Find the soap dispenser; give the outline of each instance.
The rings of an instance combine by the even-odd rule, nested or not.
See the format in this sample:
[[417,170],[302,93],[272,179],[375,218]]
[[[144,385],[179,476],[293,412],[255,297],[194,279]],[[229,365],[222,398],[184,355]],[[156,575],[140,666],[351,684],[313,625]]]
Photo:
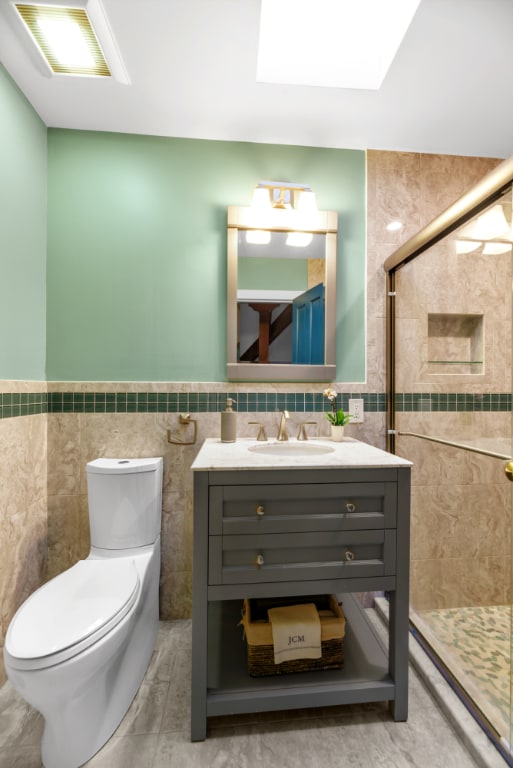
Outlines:
[[221,442],[236,442],[236,418],[237,414],[232,410],[233,398],[226,398],[226,410],[221,413]]

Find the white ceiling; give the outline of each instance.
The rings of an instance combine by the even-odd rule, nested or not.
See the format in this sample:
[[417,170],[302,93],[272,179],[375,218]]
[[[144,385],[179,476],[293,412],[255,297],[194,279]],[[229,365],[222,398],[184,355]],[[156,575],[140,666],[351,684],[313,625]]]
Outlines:
[[131,81],[129,85],[99,79],[47,77],[9,1],[0,0],[0,60],[47,126],[167,136],[345,148],[393,150],[496,157],[513,156],[513,0],[423,0],[379,92],[257,83],[255,79],[260,0],[103,0],[103,5]]

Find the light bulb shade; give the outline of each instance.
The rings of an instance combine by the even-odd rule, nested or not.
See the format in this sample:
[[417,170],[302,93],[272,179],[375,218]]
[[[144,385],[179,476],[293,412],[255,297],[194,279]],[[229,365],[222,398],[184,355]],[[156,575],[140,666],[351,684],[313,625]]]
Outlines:
[[251,207],[256,211],[261,212],[270,210],[272,207],[271,199],[269,189],[262,187],[256,187],[253,192]]
[[286,245],[294,247],[307,247],[312,241],[313,236],[312,233],[302,232],[289,232],[286,239]]
[[456,240],[455,242],[456,254],[465,254],[470,253],[474,251],[482,245],[481,241],[463,240]]
[[302,190],[299,195],[297,206],[298,211],[303,214],[313,214],[317,213],[316,197],[314,192],[310,190]]
[[473,227],[472,234],[473,239],[480,240],[490,240],[504,236],[510,229],[501,204],[496,204],[489,210],[478,217]]
[[498,255],[506,253],[512,249],[512,243],[492,242],[486,242],[483,249],[483,254],[488,255]]
[[246,230],[246,243],[254,245],[266,245],[270,242],[271,238],[271,232],[264,230]]

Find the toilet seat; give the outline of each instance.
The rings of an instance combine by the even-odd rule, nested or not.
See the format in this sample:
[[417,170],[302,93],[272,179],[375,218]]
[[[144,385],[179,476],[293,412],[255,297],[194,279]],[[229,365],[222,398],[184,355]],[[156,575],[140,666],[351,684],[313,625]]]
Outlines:
[[6,636],[5,649],[9,655],[12,666],[21,669],[40,669],[55,665],[83,651],[98,641],[123,619],[135,602],[139,592],[139,577],[133,560],[121,558],[105,560],[89,559],[81,561],[34,592],[20,608],[11,622]]

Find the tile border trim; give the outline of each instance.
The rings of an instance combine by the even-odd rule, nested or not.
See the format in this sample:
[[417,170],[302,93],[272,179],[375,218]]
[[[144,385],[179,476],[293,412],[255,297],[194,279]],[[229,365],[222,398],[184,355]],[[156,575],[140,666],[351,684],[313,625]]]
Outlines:
[[14,393],[0,393],[0,419],[18,416],[25,416],[46,413],[48,412],[48,394],[45,392],[29,393],[12,392]]
[[[286,409],[292,412],[313,412],[322,413],[330,410],[329,402],[323,397],[322,393],[238,392],[180,392],[80,393],[74,392],[48,393],[48,413],[88,413],[145,413],[149,412],[182,413],[220,412],[225,410],[227,398],[232,398],[235,404],[233,408],[239,412],[273,412]],[[340,394],[338,400],[340,406],[347,411],[349,397],[363,398],[366,411],[386,411],[386,395],[376,393]]]
[[[266,392],[170,392],[70,392],[6,393],[0,394],[0,418],[50,413],[184,413],[219,412],[225,409],[227,397],[231,397],[235,402],[235,409],[239,412],[273,412],[286,409],[292,412],[323,413],[330,410],[329,402],[320,393],[302,392],[288,393]],[[397,412],[512,412],[512,393],[414,393],[396,393],[395,404]],[[339,393],[338,403],[344,410],[348,410],[350,398],[362,398],[366,412],[387,412],[387,395],[381,392],[361,393]]]

